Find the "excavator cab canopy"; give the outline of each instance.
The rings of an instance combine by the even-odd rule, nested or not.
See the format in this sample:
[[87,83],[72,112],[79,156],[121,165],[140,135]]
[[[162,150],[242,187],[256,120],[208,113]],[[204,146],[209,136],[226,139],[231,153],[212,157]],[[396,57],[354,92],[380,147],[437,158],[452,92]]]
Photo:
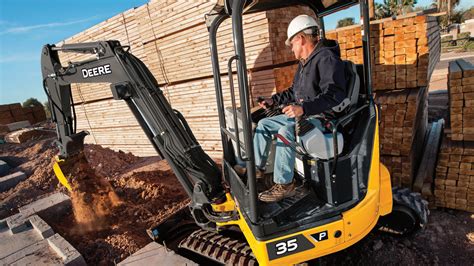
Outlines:
[[[318,18],[321,18],[325,16],[339,11],[355,5],[360,2],[356,0],[281,0],[276,1],[272,0],[248,0],[244,2],[243,14],[247,14],[264,11],[291,6],[302,5],[310,7]],[[219,15],[225,14],[232,15],[232,7],[234,0],[218,0],[215,6],[209,14],[211,20],[206,20],[208,28],[211,25],[212,19]]]
[[[307,6],[313,11],[320,23],[321,36],[325,39],[323,17],[358,4],[360,5],[362,41],[364,63],[359,69],[360,74],[365,93],[365,103],[361,110],[369,110],[370,121],[364,124],[373,126],[375,109],[371,93],[371,67],[370,58],[368,4],[367,0],[252,0],[219,0],[213,8],[205,17],[208,30],[212,65],[222,142],[224,157],[224,176],[229,184],[232,192],[243,210],[244,217],[248,218],[249,223],[259,227],[262,222],[261,216],[263,212],[257,197],[257,189],[255,173],[255,157],[253,146],[252,115],[250,111],[252,107],[244,41],[243,20],[243,15],[294,6]],[[227,70],[229,81],[235,132],[231,132],[227,128],[228,122],[225,117],[225,110],[221,72],[218,53],[217,34],[219,27],[227,19],[231,19],[233,44],[235,54],[228,59]],[[232,168],[235,157],[245,162],[247,170],[247,178],[244,182],[235,173]],[[237,119],[237,108],[239,104],[240,116],[242,123],[241,129],[236,123]],[[232,73],[237,73],[237,83],[234,89]],[[236,144],[236,148],[231,148],[231,140]],[[259,235],[258,229],[252,230],[255,235]],[[332,165],[337,165],[337,157]],[[268,232],[260,234],[259,236],[266,235]],[[233,152],[237,150],[237,157]],[[234,93],[238,90],[239,96]],[[338,147],[336,142],[333,147]]]

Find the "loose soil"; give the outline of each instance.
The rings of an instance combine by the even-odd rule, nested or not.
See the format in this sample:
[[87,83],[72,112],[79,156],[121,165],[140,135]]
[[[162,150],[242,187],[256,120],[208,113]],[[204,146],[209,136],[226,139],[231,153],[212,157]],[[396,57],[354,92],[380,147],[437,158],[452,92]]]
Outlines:
[[[88,176],[94,176],[106,183],[109,191],[115,192],[121,204],[104,208],[106,213],[102,224],[89,223],[89,228],[78,222],[72,210],[61,213],[40,213],[44,220],[76,248],[90,265],[114,265],[150,242],[145,230],[159,223],[178,210],[186,206],[189,200],[167,163],[156,157],[138,158],[129,153],[117,152],[95,145],[86,145],[84,152],[85,159],[94,171],[88,172]],[[369,234],[365,239],[343,251],[319,259],[319,265],[384,265],[471,265],[474,260],[474,216],[466,212],[440,209],[432,211],[426,228],[406,238],[400,238],[376,231]],[[29,175],[27,179],[8,191],[0,193],[0,219],[15,213],[17,208],[33,201],[43,195],[57,191],[68,193],[66,189],[59,185],[52,171],[53,159],[57,152],[53,144],[54,138],[47,138],[19,144],[0,144],[0,159],[4,160],[14,167],[11,172],[22,170]]]

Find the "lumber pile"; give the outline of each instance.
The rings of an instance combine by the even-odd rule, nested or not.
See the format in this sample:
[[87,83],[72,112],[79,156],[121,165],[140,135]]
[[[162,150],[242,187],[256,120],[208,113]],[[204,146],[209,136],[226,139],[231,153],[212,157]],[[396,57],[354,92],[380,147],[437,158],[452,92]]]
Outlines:
[[[203,17],[214,6],[212,2],[201,0],[190,2],[169,0],[165,1],[152,1],[142,6],[128,10],[111,18],[64,41],[64,43],[74,43],[113,39],[131,47],[131,52],[143,61],[150,69],[173,108],[183,113],[198,141],[211,156],[221,156],[221,144],[210,56],[208,34]],[[409,15],[394,21],[390,19],[373,22],[372,44],[377,49],[372,56],[379,61],[374,61],[374,70],[379,70],[375,78],[382,76],[393,77],[393,85],[379,89],[403,89],[418,91],[420,86],[425,86],[430,74],[430,67],[437,59],[437,47],[433,44],[437,33],[437,22],[430,17]],[[273,93],[282,91],[290,86],[297,67],[291,50],[284,45],[287,27],[291,19],[301,14],[314,14],[306,7],[292,7],[245,15],[243,20],[247,67],[249,72],[250,97],[253,101],[259,96],[269,96]],[[91,133],[85,142],[98,144],[117,150],[122,150],[143,156],[156,155],[148,140],[125,103],[113,100],[109,84],[73,84],[72,89],[78,120],[78,130],[86,130]],[[407,90],[404,104],[402,141],[404,149],[396,151],[389,137],[398,137],[399,129],[388,130],[384,145],[387,156],[398,156],[397,160],[411,156],[410,145],[418,131],[414,129],[423,120],[417,115],[425,104],[414,104]],[[217,41],[222,78],[224,103],[226,107],[230,106],[229,82],[227,75],[227,60],[234,55],[230,20],[226,20],[220,27]],[[360,36],[360,27],[354,26],[329,32],[328,36],[340,41],[343,58],[362,63],[362,50]],[[400,42],[416,42],[416,62],[410,61],[410,49],[404,53],[404,62],[399,58],[398,70],[389,57],[375,56],[386,48],[375,43],[380,38],[389,45],[391,39],[394,47]],[[89,55],[77,54],[61,54],[61,60],[75,62],[87,59]],[[400,82],[396,84],[397,80],[407,79],[416,72],[417,83]],[[417,70],[408,72],[410,62]]]
[[44,110],[42,106],[29,107],[25,107],[27,108],[22,107],[20,103],[13,103],[15,104],[0,105],[0,124],[4,125],[22,121],[29,121],[30,124],[33,124],[47,120],[46,119],[46,115]]
[[435,204],[439,207],[444,207],[474,212],[474,142],[453,141],[448,138],[444,138],[442,144],[436,169],[435,187],[434,191],[435,197]]
[[[180,2],[181,1],[155,1],[115,16],[91,28],[64,41],[65,43],[86,42],[109,39],[116,39],[125,45],[130,44],[132,53],[141,59],[150,69],[173,108],[179,110],[185,117],[201,145],[212,156],[221,156],[221,144],[213,78],[210,57],[208,32],[202,15],[210,11],[214,4],[207,1]],[[300,14],[313,14],[307,7],[293,7],[252,14],[244,16],[244,32],[251,99],[255,100],[259,96],[269,96],[273,93],[288,88],[291,84],[296,67],[293,55],[290,49],[284,45],[287,27],[292,18]],[[86,130],[91,133],[86,139],[86,143],[95,143],[117,150],[129,151],[141,156],[156,155],[148,140],[125,103],[113,100],[109,84],[73,84],[72,89],[78,120],[78,130]],[[225,105],[230,106],[229,82],[227,75],[227,61],[234,54],[232,41],[230,19],[221,25],[218,34],[218,44]],[[60,54],[62,62],[86,60],[89,56],[80,54]],[[238,83],[234,76],[234,84]]]
[[[370,29],[370,42],[372,49],[372,56],[374,72],[372,76],[373,86],[373,90],[387,90],[413,88],[427,86],[432,73],[436,64],[439,60],[440,54],[440,40],[439,25],[436,17],[421,15],[417,16],[413,14],[405,16],[399,17],[395,20],[389,19],[385,19],[371,22]],[[327,33],[327,38],[338,40],[341,50],[341,57],[361,65],[363,61],[362,39],[360,25],[356,25],[335,30]]]
[[450,128],[450,139],[459,141],[463,140],[468,141],[474,141],[474,66],[470,63],[462,59],[449,62],[448,86],[449,100]]
[[381,108],[381,123],[379,128],[380,138],[380,147],[381,161],[385,164],[391,173],[392,185],[397,186],[411,187],[414,177],[418,168],[426,130],[427,126],[427,90],[425,86],[420,88],[408,89],[403,90],[378,92],[375,99]]
[[436,172],[434,193],[436,206],[440,207],[444,207],[474,212],[474,111],[474,66],[468,62],[462,59],[449,62],[448,74],[449,118],[447,133],[444,137],[436,168]]

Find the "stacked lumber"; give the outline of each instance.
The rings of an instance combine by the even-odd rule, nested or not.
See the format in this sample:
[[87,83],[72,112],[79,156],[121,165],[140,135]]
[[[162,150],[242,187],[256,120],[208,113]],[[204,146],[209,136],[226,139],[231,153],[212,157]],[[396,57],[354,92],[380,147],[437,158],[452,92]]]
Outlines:
[[436,207],[444,207],[474,212],[474,107],[474,66],[468,62],[462,59],[449,62],[448,74],[449,118],[449,127],[446,135],[443,141],[436,169],[435,187],[434,191]]
[[[203,17],[215,4],[207,1],[184,2],[175,0],[153,1],[134,9],[126,11],[64,41],[64,43],[88,42],[102,40],[115,39],[126,45],[131,45],[131,52],[143,61],[150,69],[173,108],[182,112],[201,145],[210,155],[220,156],[222,151],[210,56],[208,32]],[[293,7],[246,15],[244,17],[244,31],[251,98],[253,101],[259,96],[269,96],[275,92],[284,90],[290,86],[296,67],[291,49],[285,46],[286,29],[291,19],[300,14],[313,14],[307,7]],[[78,130],[88,130],[91,134],[86,137],[86,142],[98,144],[114,149],[119,149],[145,156],[156,154],[145,135],[126,105],[113,99],[108,83],[100,84],[73,84],[72,90],[78,121]],[[227,73],[227,60],[234,55],[230,20],[226,20],[221,26],[218,32],[218,43],[220,66],[222,75]],[[62,62],[86,60],[89,55],[61,53]],[[225,105],[230,107],[230,96],[228,79],[226,74],[222,79]]]
[[380,152],[382,161],[390,171],[392,180],[392,185],[397,186],[411,187],[412,183],[417,171],[422,152],[424,139],[427,126],[427,89],[425,87],[385,92],[377,92],[375,99],[381,108],[381,122],[379,131],[380,137]]
[[435,186],[434,193],[436,206],[440,207],[444,207],[474,212],[474,142],[451,141],[448,137],[443,139],[436,169]]
[[15,104],[0,105],[0,124],[4,125],[22,121],[28,121],[32,124],[38,123],[46,120],[46,115],[43,106],[29,107],[23,108],[20,103],[13,103]]
[[[370,42],[372,49],[372,57],[374,72],[372,76],[373,86],[373,90],[390,90],[397,89],[414,88],[422,86],[427,86],[432,73],[436,64],[439,60],[440,54],[440,40],[439,25],[436,18],[425,15],[418,15],[412,14],[394,19],[385,19],[371,22],[370,29]],[[327,38],[338,40],[341,50],[341,57],[345,59],[350,60],[357,64],[361,64],[363,61],[362,38],[360,25],[356,25],[337,29],[327,33]]]
[[[13,105],[0,105],[0,124],[7,124],[12,123],[16,121],[13,116],[11,112],[11,107],[13,107]],[[21,104],[20,107],[21,109]]]
[[297,64],[292,65],[283,67],[275,68],[273,70],[275,81],[276,92],[281,92],[292,86],[293,80],[293,78],[297,70],[298,66],[298,64]]
[[[201,17],[195,26],[164,35],[144,44],[147,62],[151,71],[161,84],[173,84],[194,79],[207,78],[213,75],[210,56],[208,31]],[[246,61],[248,70],[253,72],[264,69],[271,69],[273,65],[286,63],[294,60],[291,50],[283,44],[286,39],[286,29],[291,19],[302,13],[311,14],[307,8],[293,7],[245,15],[243,19],[244,39],[246,54]],[[217,44],[220,67],[222,75],[227,73],[227,62],[234,54],[234,49],[232,38],[231,20],[226,20],[219,28],[217,36]]]
[[474,66],[470,63],[462,59],[449,62],[448,84],[449,102],[450,126],[450,138],[453,140],[457,140],[474,141]]

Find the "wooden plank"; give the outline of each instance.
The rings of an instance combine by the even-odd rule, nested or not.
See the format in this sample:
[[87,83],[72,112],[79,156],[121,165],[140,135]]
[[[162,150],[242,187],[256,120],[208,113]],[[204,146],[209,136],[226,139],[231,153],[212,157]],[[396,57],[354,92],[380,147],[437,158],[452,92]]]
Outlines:
[[444,121],[442,119],[438,121],[433,123],[429,132],[419,169],[413,184],[413,190],[416,192],[421,192],[424,187],[425,193],[429,193],[425,190],[433,183],[435,173],[435,166],[439,149],[442,132],[444,125]]

